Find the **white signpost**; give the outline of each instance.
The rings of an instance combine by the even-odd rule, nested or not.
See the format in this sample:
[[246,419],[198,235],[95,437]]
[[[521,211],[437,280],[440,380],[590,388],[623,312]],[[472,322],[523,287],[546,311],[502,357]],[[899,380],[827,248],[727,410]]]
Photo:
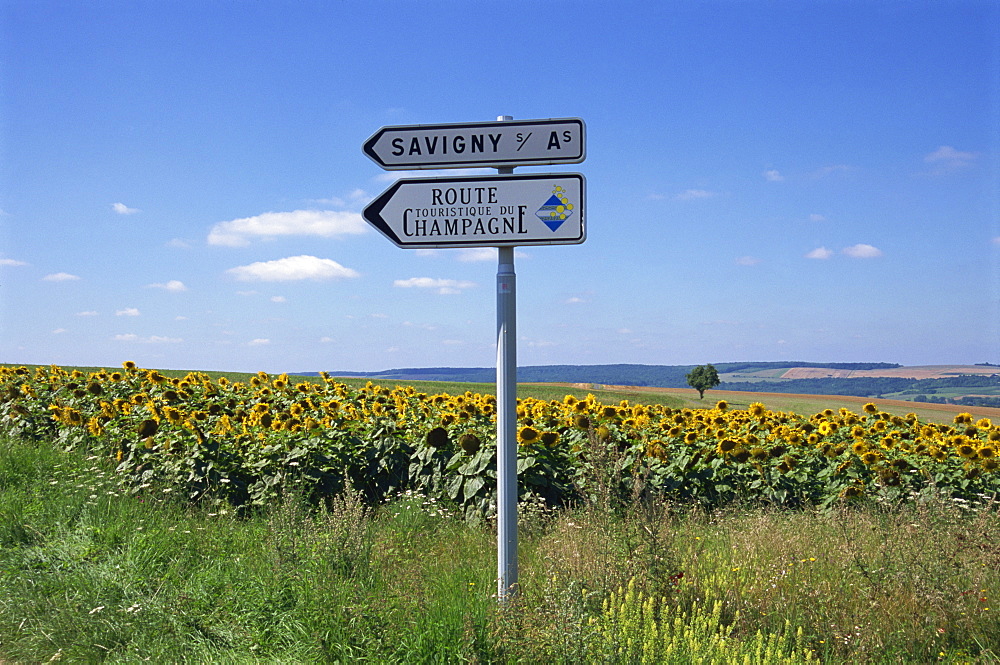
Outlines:
[[394,170],[541,165],[582,162],[585,158],[585,126],[580,118],[539,120],[383,127],[365,142],[362,150],[385,170]]
[[364,209],[363,217],[399,248],[450,248],[492,246],[498,247],[497,294],[497,504],[498,598],[503,603],[518,591],[516,388],[516,276],[514,270],[514,247],[524,245],[577,244],[585,241],[585,179],[580,173],[513,175],[514,166],[582,162],[585,158],[585,128],[581,119],[534,120],[513,122],[509,116],[500,116],[498,122],[382,128],[365,142],[363,151],[386,170],[456,168],[483,166],[496,167],[499,175],[446,178],[415,178],[398,180]]

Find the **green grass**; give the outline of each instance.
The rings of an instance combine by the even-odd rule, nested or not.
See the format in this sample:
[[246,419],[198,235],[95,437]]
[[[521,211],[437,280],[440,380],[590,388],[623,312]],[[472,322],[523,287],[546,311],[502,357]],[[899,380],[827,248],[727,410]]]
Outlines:
[[521,595],[505,609],[495,599],[495,540],[492,526],[461,523],[443,506],[411,494],[370,510],[348,495],[316,512],[292,497],[244,518],[212,506],[192,507],[153,487],[138,497],[125,495],[103,461],[47,446],[0,439],[0,662],[165,662],[268,663],[341,662],[639,662],[644,653],[654,662],[688,663],[698,655],[724,662],[804,662],[811,657],[827,663],[997,663],[1000,652],[1000,525],[995,509],[948,503],[890,506],[873,504],[826,513],[731,509],[707,514],[680,506],[638,502],[614,512],[603,502],[554,513],[532,505],[521,508]]

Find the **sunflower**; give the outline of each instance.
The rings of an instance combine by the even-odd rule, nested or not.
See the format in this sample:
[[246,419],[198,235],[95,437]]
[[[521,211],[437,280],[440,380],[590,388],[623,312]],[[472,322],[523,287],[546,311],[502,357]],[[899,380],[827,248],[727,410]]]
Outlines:
[[524,426],[517,432],[517,438],[520,443],[525,444],[534,442],[539,439],[540,433],[536,429],[530,426]]
[[147,438],[152,436],[158,431],[158,424],[156,420],[152,419],[146,419],[141,422],[138,428],[137,433],[140,438]]
[[957,451],[960,456],[967,459],[972,459],[978,457],[978,450],[971,444],[966,442],[961,444],[957,446]]
[[841,498],[848,499],[860,497],[863,493],[863,487],[856,485],[852,485],[845,488],[841,491],[840,496]]
[[125,361],[122,365],[125,370],[130,371],[136,371],[137,367],[136,363],[132,361]]
[[868,451],[868,447],[865,441],[859,440],[854,442],[851,446],[852,451],[855,454],[860,456],[864,454]]
[[863,407],[863,412],[870,414],[874,414],[878,412],[877,406],[873,403],[866,403]]
[[474,454],[480,450],[481,446],[481,440],[474,433],[464,433],[459,439],[459,445],[466,454]]
[[875,464],[882,460],[882,456],[878,452],[872,451],[867,451],[862,454],[861,457],[862,462],[868,466]]
[[982,463],[982,468],[986,471],[992,472],[997,470],[1000,466],[1000,461],[996,458],[985,459]]
[[448,443],[449,439],[447,430],[442,427],[435,427],[428,432],[425,437],[425,440],[428,445],[434,448],[444,448]]
[[727,438],[722,440],[717,444],[716,449],[719,453],[726,454],[730,454],[738,448],[740,444],[736,439],[731,438]]
[[719,400],[716,405],[716,409],[720,410],[721,411],[726,411],[729,407],[729,406],[728,402],[724,400]]
[[544,431],[540,436],[541,443],[546,446],[550,447],[554,446],[558,443],[559,439],[559,433],[555,431]]
[[694,431],[690,431],[685,434],[684,439],[685,444],[692,444],[696,441],[698,437],[698,433]]
[[762,403],[756,402],[749,405],[748,411],[752,417],[758,418],[764,415],[766,411],[766,407]]
[[732,453],[731,458],[740,463],[744,463],[748,461],[752,456],[751,452],[744,448],[740,448]]
[[984,459],[988,459],[996,457],[996,451],[993,447],[989,446],[983,446],[978,449],[977,454],[979,458]]

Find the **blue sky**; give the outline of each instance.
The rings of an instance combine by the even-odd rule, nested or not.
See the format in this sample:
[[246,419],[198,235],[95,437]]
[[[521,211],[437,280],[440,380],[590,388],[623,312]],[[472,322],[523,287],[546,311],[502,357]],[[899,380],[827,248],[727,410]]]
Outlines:
[[154,2],[7,0],[0,9],[0,362],[115,366],[128,359],[147,367],[239,371],[373,370],[412,366],[492,366],[495,362],[495,251],[397,249],[362,220],[360,210],[404,172],[384,172],[361,152],[362,143],[381,126],[578,116],[587,124],[587,161],[575,165],[519,168],[518,173],[578,171],[587,177],[587,242],[517,250],[519,365],[618,363],[685,364],[750,360],[879,361],[919,364],[1000,362],[1000,5],[994,2],[379,2],[190,1]]

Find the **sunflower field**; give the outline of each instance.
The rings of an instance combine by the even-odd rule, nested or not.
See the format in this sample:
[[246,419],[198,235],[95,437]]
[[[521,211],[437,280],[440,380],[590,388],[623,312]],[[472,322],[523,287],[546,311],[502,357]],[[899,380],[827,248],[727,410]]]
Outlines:
[[[156,491],[181,494],[192,502],[213,501],[244,507],[266,504],[292,489],[319,503],[350,487],[374,505],[402,492],[415,491],[449,504],[470,519],[488,517],[495,508],[496,466],[496,398],[490,394],[426,394],[408,386],[352,388],[324,374],[317,382],[261,372],[240,383],[195,372],[173,379],[126,361],[121,371],[72,372],[58,367],[0,367],[0,432],[25,440],[51,439],[64,447],[115,460],[119,479],[132,492]],[[737,501],[780,506],[824,506],[870,498],[901,502],[939,494],[969,501],[995,498],[1000,490],[1000,425],[959,413],[950,425],[923,423],[913,414],[901,418],[867,403],[860,412],[827,410],[810,416],[771,411],[756,403],[736,410],[720,400],[713,408],[695,409],[628,403],[607,404],[568,396],[562,400],[518,399],[518,471],[520,498],[553,506],[605,501],[621,505],[650,495],[714,508]]]

